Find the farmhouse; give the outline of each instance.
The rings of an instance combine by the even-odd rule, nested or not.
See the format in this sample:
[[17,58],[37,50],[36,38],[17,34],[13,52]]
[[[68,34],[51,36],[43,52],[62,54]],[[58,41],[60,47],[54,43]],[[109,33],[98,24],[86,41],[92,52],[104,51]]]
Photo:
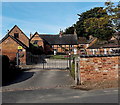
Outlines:
[[36,32],[32,37],[31,35],[30,42],[30,43],[39,45],[39,46],[43,47],[43,50],[44,48],[46,54],[48,54],[54,52],[54,51],[58,53],[67,53],[70,49],[71,53],[74,53],[76,48],[77,48],[78,44],[77,36],[73,34],[66,34],[68,35],[64,34],[60,34],[62,33],[55,35],[43,34],[39,34]]

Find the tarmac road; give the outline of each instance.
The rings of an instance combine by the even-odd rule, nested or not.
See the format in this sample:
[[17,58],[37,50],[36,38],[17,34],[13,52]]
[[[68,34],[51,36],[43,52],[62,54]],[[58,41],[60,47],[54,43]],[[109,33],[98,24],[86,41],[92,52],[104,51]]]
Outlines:
[[69,74],[69,71],[67,70],[47,70],[33,69],[29,71],[27,71],[19,75],[16,80],[3,87],[2,91],[2,99],[3,103],[117,103],[118,101],[118,90],[116,89],[111,89],[97,90],[87,91],[79,90],[75,90],[70,88],[71,85],[74,85],[74,81]]

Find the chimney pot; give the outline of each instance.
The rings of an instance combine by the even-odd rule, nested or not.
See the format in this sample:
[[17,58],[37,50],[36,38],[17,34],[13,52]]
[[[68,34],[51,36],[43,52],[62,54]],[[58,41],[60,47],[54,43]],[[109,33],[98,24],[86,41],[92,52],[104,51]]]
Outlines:
[[63,31],[60,29],[59,37],[62,37]]
[[30,31],[30,39],[33,35]]

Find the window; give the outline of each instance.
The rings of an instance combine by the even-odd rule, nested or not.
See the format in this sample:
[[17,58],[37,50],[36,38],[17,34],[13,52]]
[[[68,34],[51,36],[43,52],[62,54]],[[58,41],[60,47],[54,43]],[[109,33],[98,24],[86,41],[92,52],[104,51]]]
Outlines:
[[35,40],[33,44],[38,44],[38,40]]
[[54,45],[52,45],[52,48],[54,48]]
[[19,33],[14,33],[14,38],[19,38]]

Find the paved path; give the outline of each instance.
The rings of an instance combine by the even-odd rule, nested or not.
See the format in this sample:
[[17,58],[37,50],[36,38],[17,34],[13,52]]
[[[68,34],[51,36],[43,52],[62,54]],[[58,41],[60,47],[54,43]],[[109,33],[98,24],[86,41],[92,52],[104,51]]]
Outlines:
[[52,88],[64,86],[64,87],[74,85],[74,81],[72,77],[69,75],[69,71],[67,70],[44,70],[36,69],[32,69],[32,70],[24,72],[19,75],[15,81],[11,82],[8,86],[4,86],[2,90],[5,91],[21,90],[37,89],[40,88],[38,89],[45,88]]
[[16,80],[12,82],[6,86],[3,87],[3,94],[2,92],[3,98],[3,103],[117,103],[118,99],[118,90],[116,89],[108,89],[102,90],[86,91],[70,89],[70,86],[75,84],[74,83],[74,82],[70,75],[68,70],[49,70],[31,69],[33,70],[27,71],[19,75]]

